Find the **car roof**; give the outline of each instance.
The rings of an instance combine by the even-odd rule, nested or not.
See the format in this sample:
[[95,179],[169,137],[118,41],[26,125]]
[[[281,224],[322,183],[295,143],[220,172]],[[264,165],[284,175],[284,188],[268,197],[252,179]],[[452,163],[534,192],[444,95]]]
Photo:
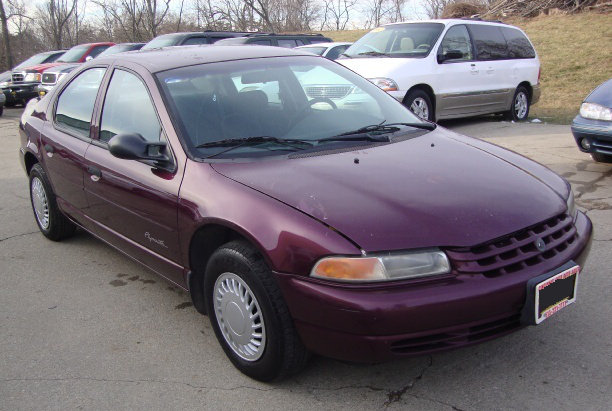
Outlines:
[[321,47],[333,47],[341,45],[350,45],[353,43],[351,42],[322,42],[320,43],[313,43],[306,45],[295,47],[298,48]]
[[202,36],[206,37],[223,36],[229,36],[234,37],[243,36],[249,32],[220,31],[203,31],[201,32],[184,32],[170,33],[157,36],[155,39],[160,38],[183,38],[193,36]]
[[216,46],[210,45],[195,45],[191,46],[171,47],[133,51],[95,59],[95,63],[115,61],[117,63],[126,62],[137,63],[152,73],[159,72],[175,68],[208,63],[249,59],[291,56],[303,56],[314,57],[311,53],[301,52],[286,48],[265,46],[252,46],[246,47],[239,45]]
[[409,23],[440,23],[445,25],[462,24],[468,23],[473,24],[490,24],[508,26],[515,27],[501,21],[495,20],[485,20],[477,18],[456,18],[452,19],[439,19],[417,20],[409,20],[400,22],[390,23],[381,26],[386,26],[399,25]]

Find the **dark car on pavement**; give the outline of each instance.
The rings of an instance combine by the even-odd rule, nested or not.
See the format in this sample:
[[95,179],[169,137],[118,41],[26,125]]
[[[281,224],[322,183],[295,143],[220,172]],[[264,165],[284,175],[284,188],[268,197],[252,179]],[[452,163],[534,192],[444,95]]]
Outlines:
[[186,32],[166,34],[158,36],[147,43],[142,48],[143,50],[158,48],[173,46],[200,45],[205,44],[212,44],[220,40],[233,37],[243,36],[249,33],[245,32],[220,31],[206,31],[202,32]]
[[[29,102],[20,122],[21,160],[28,177],[34,217],[42,233],[51,240],[65,239],[81,227],[190,293],[196,310],[207,313],[218,340],[232,363],[245,374],[262,381],[281,378],[302,369],[311,353],[352,361],[375,362],[413,356],[482,342],[547,319],[576,299],[576,289],[589,249],[593,226],[587,216],[575,208],[570,184],[548,168],[490,143],[457,134],[419,118],[374,84],[336,63],[305,52],[269,47],[218,47],[172,47],[100,58],[79,67],[42,99]],[[304,88],[316,76],[317,82],[348,86],[361,99],[340,106],[328,97],[309,97]]]
[[287,34],[265,33],[252,33],[244,36],[225,39],[215,43],[218,45],[255,45],[272,46],[290,48],[317,43],[333,42],[331,38],[325,37],[321,34]]
[[[9,98],[9,105],[14,104],[14,99],[10,88],[12,77],[12,71],[14,71],[29,67],[34,65],[50,63],[56,60],[64,54],[67,50],[58,50],[54,51],[49,51],[36,54],[30,57],[16,66],[11,71],[7,71],[0,74],[0,90],[4,96]],[[34,73],[32,76],[36,76]]]
[[600,85],[587,96],[581,105],[579,114],[574,119],[571,126],[573,135],[580,150],[584,152],[590,153],[593,159],[598,162],[612,162],[612,79],[609,79]]
[[[38,86],[37,91],[45,93],[49,91],[54,87],[55,87],[60,80],[81,64],[79,63],[73,63],[57,66],[49,69],[43,72],[40,85]],[[95,58],[102,57],[123,52],[138,50],[143,47],[145,43],[120,43],[110,47],[105,50]]]
[[106,49],[115,44],[111,42],[97,42],[77,45],[68,50],[53,62],[34,65],[25,67],[17,70],[13,70],[11,84],[8,88],[7,101],[16,104],[20,103],[24,104],[29,100],[38,96],[38,88],[41,83],[43,72],[51,68],[67,63],[82,63],[90,60],[96,57]]

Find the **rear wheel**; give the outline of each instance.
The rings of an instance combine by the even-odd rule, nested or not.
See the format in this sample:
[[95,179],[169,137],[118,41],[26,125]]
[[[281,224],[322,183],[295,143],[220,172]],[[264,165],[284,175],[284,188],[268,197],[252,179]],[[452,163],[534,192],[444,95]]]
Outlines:
[[226,354],[235,367],[250,377],[262,381],[280,379],[295,373],[304,367],[308,358],[308,354],[297,333],[285,302],[275,279],[260,254],[245,241],[233,241],[222,246],[212,255],[207,265],[204,287],[209,317],[217,338]]
[[40,164],[36,163],[32,168],[30,172],[30,194],[32,207],[37,224],[41,232],[48,238],[54,241],[59,241],[73,235],[76,229],[76,227],[59,209],[52,189],[45,171]]
[[597,162],[610,163],[612,162],[612,156],[607,155],[599,153],[591,153],[591,158],[592,156],[593,160]]
[[519,86],[516,90],[513,98],[511,108],[505,115],[508,120],[517,121],[522,121],[526,120],[529,114],[530,106],[529,93],[527,89],[523,86]]
[[410,109],[414,114],[423,119],[431,121],[434,121],[434,111],[432,102],[430,97],[424,90],[417,89],[410,92],[404,101],[404,105]]

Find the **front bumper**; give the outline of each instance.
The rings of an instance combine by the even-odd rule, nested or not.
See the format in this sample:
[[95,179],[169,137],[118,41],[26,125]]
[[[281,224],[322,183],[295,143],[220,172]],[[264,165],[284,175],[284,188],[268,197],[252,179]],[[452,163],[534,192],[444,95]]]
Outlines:
[[[612,156],[612,122],[608,121],[598,120],[586,119],[579,115],[574,118],[571,128],[576,143],[581,151],[591,153],[599,153]],[[582,139],[587,139],[590,143],[590,149],[588,150],[584,149],[580,144]]]
[[285,274],[276,275],[301,339],[308,349],[318,354],[343,360],[362,362],[378,362],[401,357],[420,355],[478,343],[521,329],[520,313],[526,299],[526,285],[528,280],[561,266],[570,260],[575,260],[582,268],[589,251],[593,225],[585,214],[579,212],[575,224],[578,236],[576,245],[559,259],[552,259],[542,266],[492,278],[481,275],[457,275],[429,281],[425,280],[367,287],[362,286],[337,284]]
[[33,98],[38,96],[37,86],[41,83],[20,83],[16,84],[14,83],[2,90],[6,98],[6,102],[9,104],[27,103],[27,101]]

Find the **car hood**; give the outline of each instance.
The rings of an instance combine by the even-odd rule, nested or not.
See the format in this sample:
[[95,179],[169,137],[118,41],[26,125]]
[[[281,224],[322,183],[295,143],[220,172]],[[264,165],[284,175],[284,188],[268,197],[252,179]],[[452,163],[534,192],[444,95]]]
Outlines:
[[337,60],[336,61],[341,64],[366,78],[370,78],[391,76],[398,70],[405,70],[407,65],[412,64],[416,64],[424,59],[410,58],[400,58],[378,57],[367,57],[365,58],[345,58]]
[[66,73],[70,72],[80,65],[80,63],[63,63],[63,64],[56,66],[46,70],[45,72],[52,73],[60,74],[61,73]]
[[18,71],[35,71],[41,73],[53,67],[59,66],[68,63],[58,62],[55,62],[51,63],[46,63],[33,66],[27,67],[17,70]]
[[[367,252],[439,246],[472,246],[512,233],[562,213],[566,210],[565,200],[550,186],[564,187],[564,181],[550,170],[508,151],[527,166],[523,169],[501,157],[506,151],[496,146],[489,152],[478,146],[478,141],[439,129],[423,136],[397,143],[340,153],[324,153],[310,157],[239,163],[214,163],[213,168],[221,174],[272,197],[321,221],[349,238]],[[258,213],[253,209],[254,219]]]

